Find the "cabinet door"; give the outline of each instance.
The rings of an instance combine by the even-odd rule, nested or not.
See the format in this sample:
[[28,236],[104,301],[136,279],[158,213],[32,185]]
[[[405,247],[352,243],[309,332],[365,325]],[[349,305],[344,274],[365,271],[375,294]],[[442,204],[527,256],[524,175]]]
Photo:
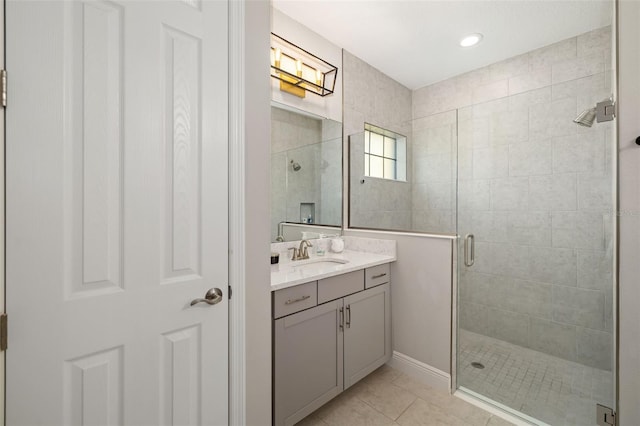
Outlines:
[[345,313],[344,340],[344,388],[346,389],[388,361],[391,357],[390,322],[390,287],[387,283],[350,296],[344,299]]
[[343,300],[339,299],[274,321],[274,426],[293,425],[340,393],[343,388],[343,333],[341,329],[341,320]]

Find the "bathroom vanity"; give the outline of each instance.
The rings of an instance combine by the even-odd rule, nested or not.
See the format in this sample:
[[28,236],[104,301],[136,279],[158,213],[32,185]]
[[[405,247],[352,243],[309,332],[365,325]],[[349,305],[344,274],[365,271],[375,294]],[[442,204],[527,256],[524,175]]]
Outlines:
[[332,254],[307,260],[286,262],[272,267],[272,328],[273,350],[273,425],[293,425],[388,361],[391,355],[390,292],[390,273],[389,262],[395,261],[395,255],[348,251],[341,254]]

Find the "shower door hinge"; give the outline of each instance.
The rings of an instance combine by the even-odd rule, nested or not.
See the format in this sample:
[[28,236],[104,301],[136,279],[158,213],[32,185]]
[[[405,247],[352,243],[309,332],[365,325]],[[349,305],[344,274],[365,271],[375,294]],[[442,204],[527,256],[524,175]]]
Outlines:
[[5,69],[1,69],[3,70],[0,70],[0,83],[1,87],[0,88],[1,91],[0,100],[2,108],[7,106],[7,72]]
[[597,404],[597,426],[616,426],[616,415],[614,411],[610,408],[599,404]]

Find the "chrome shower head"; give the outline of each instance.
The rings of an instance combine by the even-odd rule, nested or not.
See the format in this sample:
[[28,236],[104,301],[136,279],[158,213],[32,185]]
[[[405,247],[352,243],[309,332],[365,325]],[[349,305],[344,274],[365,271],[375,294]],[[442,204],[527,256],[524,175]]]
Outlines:
[[290,163],[292,165],[293,171],[299,171],[301,168],[300,164],[296,162],[293,161],[295,160],[291,160]]
[[579,114],[573,121],[578,124],[582,126],[588,127],[592,127],[593,124],[596,118],[596,107],[587,109],[586,109]]
[[602,101],[597,103],[595,107],[586,109],[579,114],[573,121],[578,124],[585,127],[592,127],[595,121],[599,123],[613,120],[615,117],[615,103],[613,100],[613,95],[611,97]]

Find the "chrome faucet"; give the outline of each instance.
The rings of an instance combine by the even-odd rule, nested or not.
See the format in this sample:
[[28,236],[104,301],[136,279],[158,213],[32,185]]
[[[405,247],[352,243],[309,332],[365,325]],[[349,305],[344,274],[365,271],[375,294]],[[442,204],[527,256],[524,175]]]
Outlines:
[[293,261],[300,260],[309,259],[308,247],[313,247],[309,241],[305,240],[301,240],[299,248],[291,247],[288,249],[293,251],[291,259]]

